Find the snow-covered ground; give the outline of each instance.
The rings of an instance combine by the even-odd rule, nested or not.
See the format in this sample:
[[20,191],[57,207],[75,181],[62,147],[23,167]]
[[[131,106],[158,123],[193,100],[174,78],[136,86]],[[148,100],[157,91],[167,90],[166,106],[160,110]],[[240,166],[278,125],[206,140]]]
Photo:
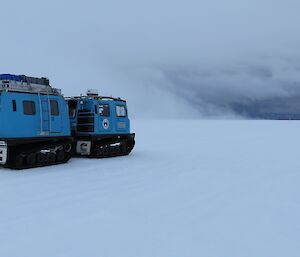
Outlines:
[[136,134],[136,146],[131,156],[97,160],[75,158],[65,165],[22,171],[13,171],[0,168],[0,257],[91,257],[95,256],[112,257],[250,257],[300,256],[300,122],[290,121],[132,121],[132,127]]

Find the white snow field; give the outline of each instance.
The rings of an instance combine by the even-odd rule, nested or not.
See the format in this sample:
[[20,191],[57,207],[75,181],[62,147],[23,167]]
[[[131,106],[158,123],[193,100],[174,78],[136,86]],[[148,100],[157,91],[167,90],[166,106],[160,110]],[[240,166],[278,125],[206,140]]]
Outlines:
[[187,120],[175,121],[158,121],[132,121],[132,130],[136,132],[136,147],[130,156],[107,159],[97,159],[74,158],[68,164],[22,171],[14,171],[0,168],[0,257],[7,257],[187,257],[295,257],[300,255],[300,121],[191,121]]

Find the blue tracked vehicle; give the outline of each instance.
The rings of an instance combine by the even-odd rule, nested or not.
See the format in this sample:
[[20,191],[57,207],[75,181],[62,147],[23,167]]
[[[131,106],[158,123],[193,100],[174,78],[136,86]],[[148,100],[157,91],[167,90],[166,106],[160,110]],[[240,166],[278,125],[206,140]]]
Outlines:
[[98,96],[97,90],[88,90],[87,96],[73,97],[67,99],[69,111],[72,133],[74,137],[76,146],[75,149],[77,154],[97,158],[109,157],[127,155],[131,152],[135,144],[135,134],[130,132],[130,121],[128,117],[127,105],[125,100],[118,98]]
[[48,79],[28,77],[24,75],[19,76],[7,74],[2,74],[0,77],[0,162],[3,166],[16,169],[20,169],[64,163],[68,161],[72,155],[72,151],[73,139],[71,135],[68,108],[64,98],[59,90],[51,87]]

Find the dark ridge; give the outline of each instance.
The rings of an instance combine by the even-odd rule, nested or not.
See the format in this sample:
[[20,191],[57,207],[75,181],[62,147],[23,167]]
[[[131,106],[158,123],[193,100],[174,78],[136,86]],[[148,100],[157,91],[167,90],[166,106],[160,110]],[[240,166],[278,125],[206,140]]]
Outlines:
[[236,114],[247,118],[254,119],[280,120],[300,120],[300,95],[295,96],[287,97],[279,97],[261,100],[250,101],[246,102],[237,102],[229,104],[229,108]]

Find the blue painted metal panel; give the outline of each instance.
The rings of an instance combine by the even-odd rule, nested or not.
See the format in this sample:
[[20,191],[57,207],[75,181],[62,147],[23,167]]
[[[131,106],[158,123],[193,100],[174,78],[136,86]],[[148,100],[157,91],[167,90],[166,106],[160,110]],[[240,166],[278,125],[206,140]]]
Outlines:
[[[56,100],[59,105],[59,115],[55,117],[50,113],[50,108],[46,104],[48,100],[48,95],[40,95],[33,93],[2,92],[0,95],[0,138],[20,138],[50,136],[48,137],[65,136],[70,136],[70,123],[67,106],[63,97],[55,95],[49,95],[49,100]],[[23,101],[32,101],[35,105],[35,111],[34,115],[25,115],[24,110]],[[12,101],[16,101],[16,111],[14,111]],[[42,132],[45,132],[43,136]]]

